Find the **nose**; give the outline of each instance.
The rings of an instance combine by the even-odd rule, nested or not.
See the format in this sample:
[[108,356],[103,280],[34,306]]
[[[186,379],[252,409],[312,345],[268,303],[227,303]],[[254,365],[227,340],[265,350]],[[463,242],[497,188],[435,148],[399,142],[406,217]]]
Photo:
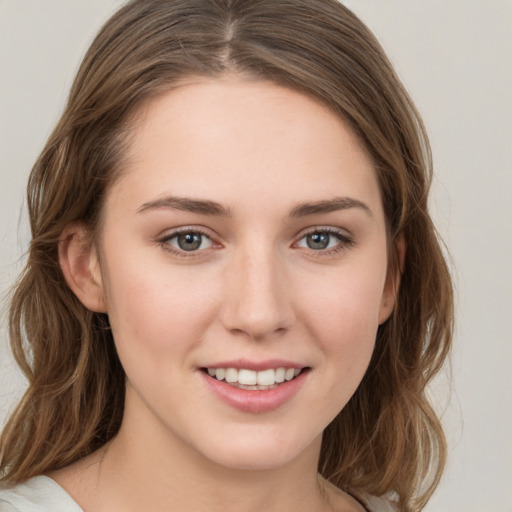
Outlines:
[[234,333],[242,333],[254,340],[260,340],[286,332],[291,326],[295,319],[294,309],[291,301],[292,293],[283,265],[270,249],[262,251],[239,254],[228,268],[226,278],[227,284],[224,304],[221,318],[225,328]]

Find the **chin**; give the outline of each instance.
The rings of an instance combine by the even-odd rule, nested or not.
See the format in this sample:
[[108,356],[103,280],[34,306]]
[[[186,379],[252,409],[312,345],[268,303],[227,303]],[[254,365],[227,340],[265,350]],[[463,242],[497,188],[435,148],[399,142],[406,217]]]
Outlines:
[[248,471],[265,471],[277,469],[288,465],[297,457],[297,453],[292,454],[284,453],[275,450],[269,451],[256,450],[252,451],[244,451],[226,454],[212,454],[209,460],[229,470]]
[[222,440],[218,440],[200,450],[204,456],[213,462],[228,469],[237,470],[260,471],[271,470],[286,466],[304,456],[317,458],[321,441],[321,434],[311,439],[299,439],[292,435],[279,435],[275,433],[266,432],[263,428],[262,431],[248,435],[228,435]]

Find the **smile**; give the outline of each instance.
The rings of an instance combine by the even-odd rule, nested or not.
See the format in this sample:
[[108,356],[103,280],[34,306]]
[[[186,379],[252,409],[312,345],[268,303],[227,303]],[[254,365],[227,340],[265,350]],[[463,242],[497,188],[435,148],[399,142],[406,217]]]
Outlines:
[[[202,367],[198,373],[202,377],[203,381],[216,397],[229,406],[245,413],[265,413],[279,408],[292,400],[299,392],[311,374],[311,367],[292,367],[277,361],[273,364],[265,363],[237,363],[238,369],[232,364],[220,364],[214,367]],[[252,370],[246,366],[253,366]]]
[[278,368],[259,371],[241,368],[242,369],[230,368],[207,368],[206,370],[210,377],[212,377],[220,381],[224,381],[229,384],[240,389],[253,390],[263,390],[272,389],[276,387],[280,384],[286,381],[291,381],[301,373],[302,369],[296,368],[292,368],[278,367]]

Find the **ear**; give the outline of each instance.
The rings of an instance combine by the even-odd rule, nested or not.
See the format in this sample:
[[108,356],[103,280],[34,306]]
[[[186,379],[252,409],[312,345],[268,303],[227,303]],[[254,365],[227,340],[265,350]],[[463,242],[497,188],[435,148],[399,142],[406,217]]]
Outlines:
[[404,265],[406,249],[406,245],[404,237],[400,234],[394,239],[392,250],[394,253],[393,260],[389,266],[383,291],[379,313],[379,325],[383,324],[390,316],[393,311],[397,297]]
[[86,308],[92,311],[105,313],[107,309],[104,297],[104,289],[97,251],[90,239],[87,229],[81,224],[75,223],[67,226],[62,233],[59,245],[59,262],[66,281],[73,292]]

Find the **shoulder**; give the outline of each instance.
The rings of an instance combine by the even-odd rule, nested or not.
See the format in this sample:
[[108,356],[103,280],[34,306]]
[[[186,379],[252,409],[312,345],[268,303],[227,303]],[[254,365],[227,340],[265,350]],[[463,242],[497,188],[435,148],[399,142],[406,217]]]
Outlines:
[[13,486],[0,488],[0,512],[83,512],[73,499],[51,478],[44,476],[38,476],[30,479],[23,483]]
[[397,512],[397,508],[393,501],[383,497],[379,497],[364,495],[361,500],[368,512]]
[[327,493],[329,501],[336,510],[346,510],[363,510],[366,512],[398,512],[396,505],[392,500],[385,496],[379,497],[375,496],[353,489],[344,491],[337,487],[332,483],[324,479],[321,480]]

